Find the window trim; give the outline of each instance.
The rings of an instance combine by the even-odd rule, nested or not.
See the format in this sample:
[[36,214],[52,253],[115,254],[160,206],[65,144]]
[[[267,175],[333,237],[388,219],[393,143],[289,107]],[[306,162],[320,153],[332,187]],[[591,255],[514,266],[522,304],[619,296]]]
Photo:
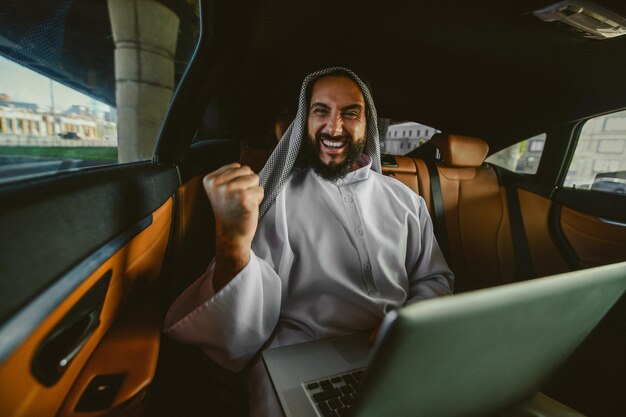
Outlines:
[[[565,125],[559,126],[555,131],[559,129],[565,129],[569,130],[569,138],[567,141],[565,148],[565,157],[561,159],[562,161],[559,168],[555,183],[556,187],[563,190],[568,190],[576,192],[586,192],[591,190],[576,189],[569,187],[565,187],[564,183],[573,160],[578,144],[582,130],[585,124],[592,119],[620,112],[626,111],[626,107],[622,107],[598,114],[587,117]],[[558,143],[558,139],[550,141],[554,144]],[[615,194],[603,192],[602,194],[613,195]],[[546,141],[546,146],[548,146],[548,141]],[[545,172],[550,172],[547,168]],[[540,169],[542,164],[540,161]]]

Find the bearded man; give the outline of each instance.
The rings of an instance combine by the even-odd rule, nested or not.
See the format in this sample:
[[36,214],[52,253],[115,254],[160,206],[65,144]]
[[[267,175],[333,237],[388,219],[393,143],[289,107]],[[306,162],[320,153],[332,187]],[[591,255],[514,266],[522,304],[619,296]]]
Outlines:
[[216,254],[206,273],[179,297],[166,316],[165,333],[177,340],[198,345],[208,356],[226,369],[238,371],[249,365],[248,383],[251,415],[276,416],[282,415],[267,375],[257,354],[263,348],[280,346],[375,329],[388,311],[409,303],[452,293],[453,277],[434,238],[432,224],[423,199],[397,180],[381,175],[376,111],[368,88],[352,71],[344,68],[330,68],[308,75],[302,86],[297,115],[258,177],[247,167],[233,162],[205,176],[203,184],[214,211],[216,230]]

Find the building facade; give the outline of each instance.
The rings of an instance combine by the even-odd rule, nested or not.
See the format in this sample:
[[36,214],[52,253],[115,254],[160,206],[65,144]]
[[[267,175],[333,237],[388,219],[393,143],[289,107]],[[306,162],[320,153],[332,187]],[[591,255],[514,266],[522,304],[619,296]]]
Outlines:
[[0,95],[0,112],[0,138],[11,143],[17,140],[20,146],[28,146],[29,140],[33,140],[32,145],[37,146],[41,144],[37,139],[48,139],[49,141],[68,140],[98,141],[100,146],[117,146],[117,128],[114,115],[100,112],[90,112],[83,106],[73,106],[69,109],[61,113],[55,114],[41,110],[36,104],[30,103],[13,102],[7,95]]
[[393,124],[389,122],[386,132],[381,135],[381,152],[393,155],[404,155],[430,139],[438,130],[425,125],[413,122],[402,122]]

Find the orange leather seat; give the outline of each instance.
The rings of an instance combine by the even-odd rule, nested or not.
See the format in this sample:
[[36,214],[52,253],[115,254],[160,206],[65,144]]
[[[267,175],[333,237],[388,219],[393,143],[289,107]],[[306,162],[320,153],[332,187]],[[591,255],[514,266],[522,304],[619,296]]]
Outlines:
[[[500,186],[495,170],[491,167],[484,164],[489,148],[486,142],[478,138],[457,135],[437,134],[431,139],[431,143],[440,153],[440,162],[434,162],[439,174],[445,221],[445,229],[448,239],[448,261],[457,276],[457,292],[488,287],[513,281],[516,268],[505,188]],[[425,195],[430,208],[433,208],[432,195]]]
[[[513,281],[516,269],[505,189],[500,186],[494,169],[484,164],[489,148],[487,143],[481,139],[467,136],[442,134],[436,134],[431,140],[431,146],[438,150],[439,158],[434,164],[437,170],[440,184],[444,218],[442,231],[446,235],[440,241],[447,241],[446,258],[456,275],[456,292],[489,287]],[[431,176],[425,161],[420,158],[405,156],[394,156],[395,167],[391,168],[383,164],[383,172],[400,180],[423,197],[426,202],[434,222],[436,222],[431,186]]]
[[417,167],[413,159],[405,156],[396,156],[382,155],[382,172],[383,174],[397,179],[409,187],[410,189],[419,194]]

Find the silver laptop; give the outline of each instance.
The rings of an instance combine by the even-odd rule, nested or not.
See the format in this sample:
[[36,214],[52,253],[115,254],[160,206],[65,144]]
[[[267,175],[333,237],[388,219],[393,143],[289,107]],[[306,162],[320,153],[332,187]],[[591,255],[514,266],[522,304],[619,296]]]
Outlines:
[[525,401],[534,396],[553,373],[577,347],[620,297],[626,288],[626,262],[431,300],[408,306],[387,315],[375,347],[370,350],[367,333],[271,349],[263,351],[263,359],[286,417],[349,416],[363,417],[398,416],[479,416],[492,415]]

